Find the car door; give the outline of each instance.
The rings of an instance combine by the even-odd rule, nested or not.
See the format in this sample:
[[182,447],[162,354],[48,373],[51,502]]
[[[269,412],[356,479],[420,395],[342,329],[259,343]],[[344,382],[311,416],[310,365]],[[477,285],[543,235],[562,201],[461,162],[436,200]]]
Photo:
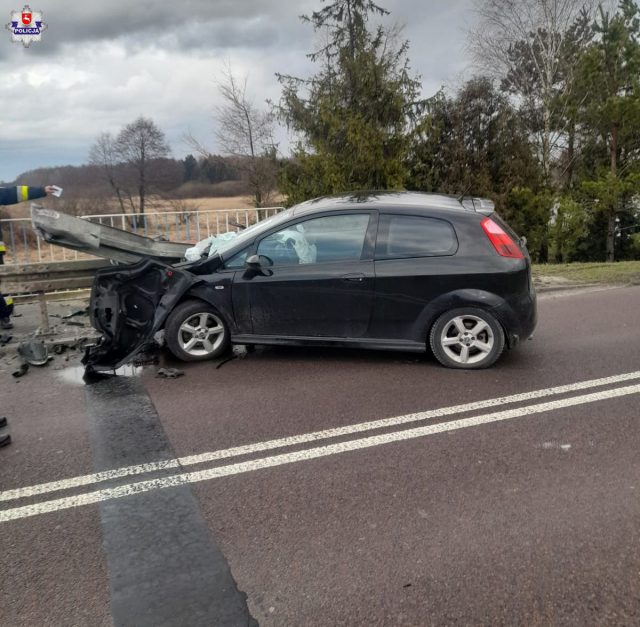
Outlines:
[[374,276],[373,261],[373,246],[377,214],[373,212],[355,212],[320,216],[300,220],[265,236],[257,242],[256,253],[261,256],[262,268],[259,272],[249,270],[236,273],[233,288],[236,296],[249,304],[253,335],[266,335],[325,337],[362,337],[367,331],[372,309]]
[[373,312],[370,331],[372,337],[414,340],[420,341],[424,339],[419,335],[423,330],[420,324],[420,316],[429,302],[443,293],[455,289],[457,275],[459,271],[455,256],[459,246],[454,228],[449,221],[427,216],[392,214],[381,214],[375,252],[375,269],[376,277]]

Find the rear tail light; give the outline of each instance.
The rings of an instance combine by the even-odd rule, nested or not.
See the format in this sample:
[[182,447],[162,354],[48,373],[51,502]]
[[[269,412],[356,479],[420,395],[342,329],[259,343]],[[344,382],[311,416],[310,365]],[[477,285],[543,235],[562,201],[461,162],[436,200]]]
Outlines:
[[482,220],[481,225],[487,236],[499,255],[510,258],[519,259],[525,258],[522,251],[513,239],[495,222],[490,218],[486,218]]

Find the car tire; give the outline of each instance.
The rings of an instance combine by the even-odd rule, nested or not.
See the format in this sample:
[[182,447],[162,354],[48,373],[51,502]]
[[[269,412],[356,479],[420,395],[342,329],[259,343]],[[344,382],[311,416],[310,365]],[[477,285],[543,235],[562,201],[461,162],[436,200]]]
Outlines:
[[230,335],[228,327],[224,319],[215,308],[201,300],[188,300],[178,305],[170,314],[165,325],[165,341],[172,354],[179,359],[186,362],[203,361],[217,358],[228,350],[230,343]]
[[443,366],[460,369],[478,369],[487,368],[493,365],[503,352],[505,345],[505,334],[501,325],[493,315],[483,309],[472,307],[451,310],[441,315],[432,326],[429,336],[429,343],[435,357]]

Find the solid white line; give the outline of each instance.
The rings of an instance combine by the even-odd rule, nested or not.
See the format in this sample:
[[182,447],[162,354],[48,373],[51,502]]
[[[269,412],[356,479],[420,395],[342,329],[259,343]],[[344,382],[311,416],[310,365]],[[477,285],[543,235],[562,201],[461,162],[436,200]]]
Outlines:
[[372,421],[261,442],[169,460],[136,465],[39,484],[0,492],[0,502],[36,496],[45,493],[70,489],[119,478],[218,460],[336,437],[377,429],[448,416],[460,413],[480,410],[512,403],[520,402],[622,382],[640,378],[640,371],[579,382],[491,399]]
[[633,385],[560,400],[543,403],[436,424],[313,448],[199,471],[139,482],[34,504],[0,511],[0,522],[4,522],[129,496],[145,492],[219,478],[253,471],[377,446],[390,443],[511,419],[624,396],[640,393],[640,385]]

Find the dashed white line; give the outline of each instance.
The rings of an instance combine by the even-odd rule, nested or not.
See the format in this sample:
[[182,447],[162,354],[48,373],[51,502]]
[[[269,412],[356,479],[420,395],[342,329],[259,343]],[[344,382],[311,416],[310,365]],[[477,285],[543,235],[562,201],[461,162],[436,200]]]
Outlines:
[[589,394],[451,421],[394,432],[288,453],[187,473],[178,474],[167,477],[133,483],[107,489],[97,490],[79,495],[46,501],[35,504],[0,511],[0,522],[4,522],[134,495],[152,490],[166,488],[214,479],[297,462],[309,460],[445,432],[552,411],[568,407],[640,393],[640,385],[633,385]]
[[395,417],[360,423],[245,445],[167,460],[109,470],[0,492],[0,502],[31,497],[51,492],[66,490],[120,478],[219,460],[337,437],[410,423],[417,422],[519,402],[619,383],[640,378],[640,371],[584,381],[512,395],[430,410]]

